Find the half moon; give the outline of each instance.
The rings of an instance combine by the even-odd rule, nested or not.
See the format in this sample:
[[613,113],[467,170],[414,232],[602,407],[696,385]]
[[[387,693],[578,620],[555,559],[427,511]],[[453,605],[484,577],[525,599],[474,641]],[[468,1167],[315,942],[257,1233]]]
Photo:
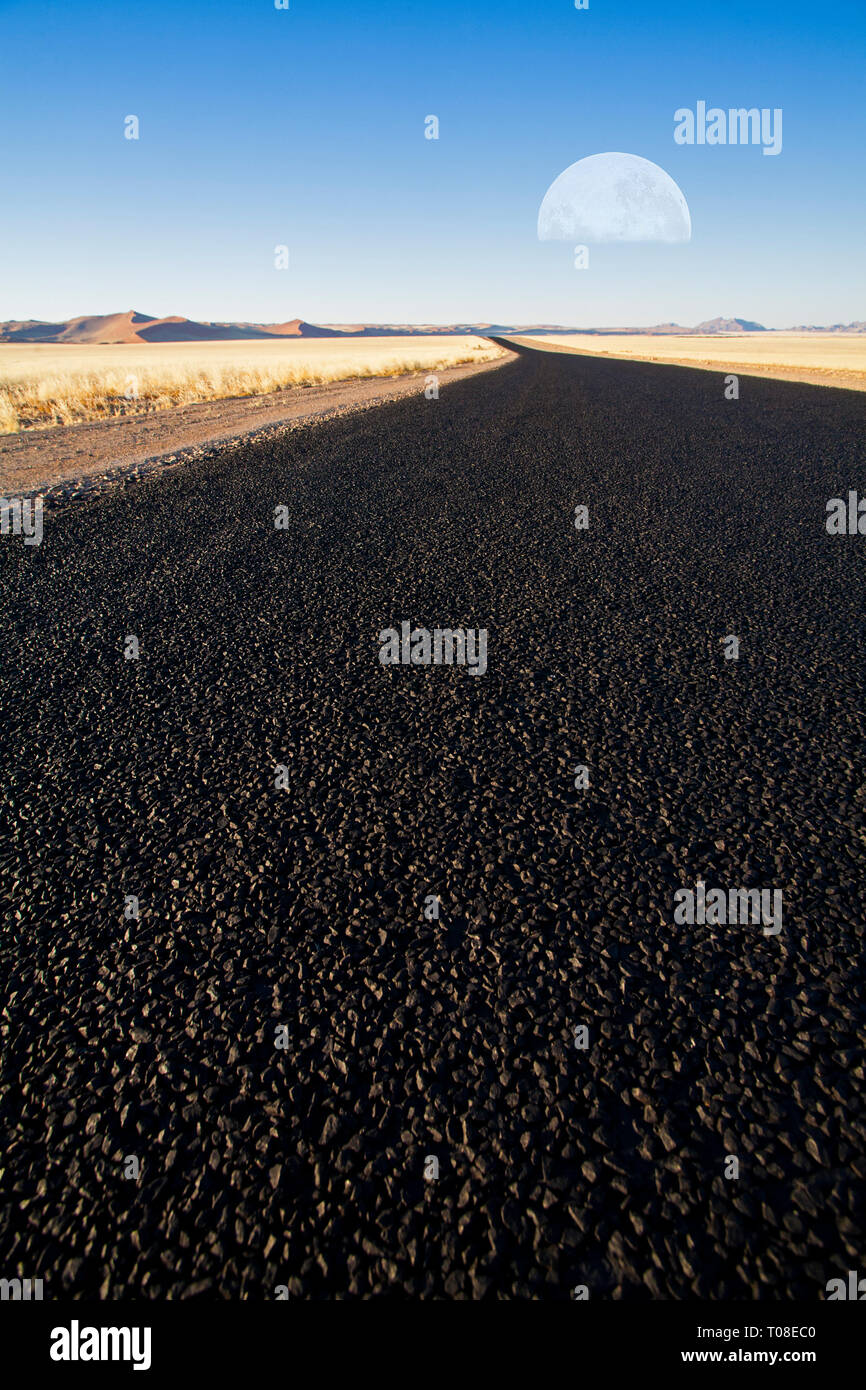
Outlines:
[[538,239],[586,242],[685,242],[691,238],[691,220],[685,197],[676,183],[661,167],[644,158],[632,154],[612,152],[593,155],[579,160],[563,171],[548,188],[538,213]]

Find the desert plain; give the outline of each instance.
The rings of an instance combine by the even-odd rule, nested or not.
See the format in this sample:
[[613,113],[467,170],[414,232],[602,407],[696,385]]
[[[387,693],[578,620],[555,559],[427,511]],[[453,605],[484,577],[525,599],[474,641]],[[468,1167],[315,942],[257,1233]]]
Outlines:
[[778,379],[858,390],[866,390],[866,334],[805,332],[799,333],[765,330],[726,335],[676,334],[657,336],[645,334],[570,334],[528,335],[514,339],[557,350],[578,352],[593,356],[617,357],[661,364],[682,365],[718,371],[727,368],[745,375],[760,375]]

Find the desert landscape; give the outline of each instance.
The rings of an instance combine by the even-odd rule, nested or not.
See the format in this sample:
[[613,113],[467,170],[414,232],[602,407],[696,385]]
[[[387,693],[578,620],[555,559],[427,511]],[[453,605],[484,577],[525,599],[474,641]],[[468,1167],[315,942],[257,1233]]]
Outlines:
[[[660,1380],[686,1363],[810,1363],[816,1390],[847,1383],[861,1358],[866,1276],[866,662],[866,282],[863,272],[866,8],[855,0],[732,6],[553,4],[322,5],[283,0],[40,6],[0,5],[5,184],[0,334],[0,1327],[9,1363],[93,1385],[93,1361],[220,1389],[309,1362],[319,1377],[416,1373],[398,1340],[322,1341],[307,1303],[569,1302],[569,1348],[582,1381]],[[455,1379],[466,1355],[426,1339],[424,1371]]]
[[740,320],[714,319],[690,331],[667,324],[637,330],[563,329],[498,325],[314,325],[297,318],[282,324],[210,324],[175,316],[157,319],[132,311],[122,314],[82,317],[53,325],[31,321],[0,323],[0,435],[138,416],[196,403],[265,396],[293,387],[319,387],[343,381],[393,378],[495,361],[503,352],[494,340],[532,343],[553,350],[734,372],[866,390],[866,337],[861,324],[845,329],[766,330],[757,325],[739,332]]

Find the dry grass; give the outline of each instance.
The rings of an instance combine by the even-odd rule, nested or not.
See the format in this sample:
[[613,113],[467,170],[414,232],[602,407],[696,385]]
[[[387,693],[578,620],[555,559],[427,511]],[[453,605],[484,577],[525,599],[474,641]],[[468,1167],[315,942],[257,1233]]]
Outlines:
[[500,349],[469,335],[457,337],[399,337],[345,341],[324,339],[287,342],[178,343],[141,346],[0,345],[0,433],[11,433],[147,413],[193,402],[269,394],[287,387],[325,384],[333,381],[435,371],[469,362],[487,362],[503,355]]

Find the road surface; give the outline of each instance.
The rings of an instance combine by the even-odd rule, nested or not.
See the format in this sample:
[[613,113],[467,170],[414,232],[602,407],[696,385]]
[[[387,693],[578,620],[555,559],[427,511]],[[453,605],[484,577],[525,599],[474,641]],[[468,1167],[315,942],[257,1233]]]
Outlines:
[[[864,605],[866,538],[826,534],[826,500],[865,486],[863,395],[743,377],[738,401],[725,400],[723,374],[522,350],[517,361],[488,374],[261,445],[244,445],[47,518],[42,546],[0,538],[4,752],[0,796],[3,920],[1,1275],[45,1278],[45,1298],[570,1298],[580,1285],[594,1298],[822,1299],[827,1281],[863,1264]],[[488,667],[381,665],[378,633],[406,620],[416,627],[487,629]],[[674,922],[675,891],[710,887],[782,890],[783,927]]]

